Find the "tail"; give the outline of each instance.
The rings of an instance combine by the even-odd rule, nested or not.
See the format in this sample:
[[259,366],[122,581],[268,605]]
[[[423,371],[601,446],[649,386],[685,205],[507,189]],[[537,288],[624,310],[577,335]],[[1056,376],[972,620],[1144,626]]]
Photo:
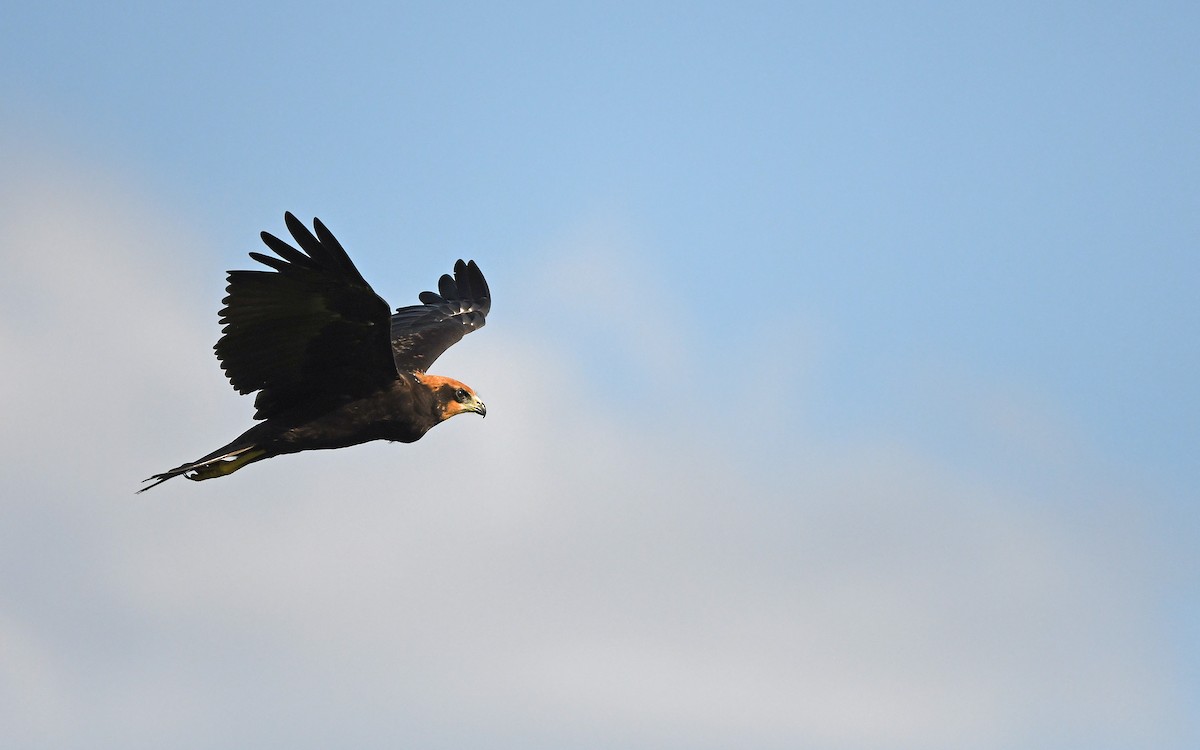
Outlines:
[[187,463],[162,473],[154,475],[142,481],[152,483],[138,490],[139,494],[171,478],[182,475],[193,481],[200,481],[230,474],[246,465],[255,461],[270,457],[269,451],[254,444],[240,445],[238,440],[192,463]]

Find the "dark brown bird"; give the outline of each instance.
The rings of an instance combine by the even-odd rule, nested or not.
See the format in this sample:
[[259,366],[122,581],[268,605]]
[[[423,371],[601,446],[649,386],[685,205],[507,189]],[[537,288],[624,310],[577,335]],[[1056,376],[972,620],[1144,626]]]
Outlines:
[[313,233],[289,212],[284,215],[286,224],[299,249],[264,231],[262,240],[279,258],[251,251],[250,257],[274,270],[231,270],[219,321],[225,325],[214,350],[233,387],[242,395],[257,391],[255,420],[263,420],[228,444],[199,459],[148,478],[143,491],[178,475],[197,481],[228,475],[248,464],[271,457],[308,450],[339,448],[375,440],[415,442],[434,426],[459,413],[487,413],[473,389],[459,381],[425,372],[439,355],[470,332],[483,326],[490,307],[489,287],[475,262],[456,261],[453,274],[440,277],[437,292],[421,292],[419,305],[398,308],[393,315],[387,303],[370,288],[333,234],[316,218]]

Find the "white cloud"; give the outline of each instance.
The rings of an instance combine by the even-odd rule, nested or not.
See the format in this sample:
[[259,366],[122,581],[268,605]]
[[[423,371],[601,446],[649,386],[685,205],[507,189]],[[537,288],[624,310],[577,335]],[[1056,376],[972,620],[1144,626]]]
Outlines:
[[[209,351],[217,299],[201,312],[179,300],[197,298],[190,233],[98,177],[44,169],[9,174],[2,201],[5,313],[2,333],[6,427],[0,444],[14,469],[5,477],[0,660],[5,677],[0,735],[28,747],[292,745],[555,747],[1026,747],[1170,740],[1179,720],[1154,618],[1135,575],[1146,553],[1135,542],[1111,556],[1103,541],[1037,509],[1039,499],[948,470],[934,458],[886,441],[834,446],[777,422],[748,420],[734,441],[704,422],[703,402],[677,418],[639,418],[594,398],[571,399],[584,375],[566,351],[493,324],[467,340],[437,368],[474,384],[488,398],[488,419],[454,419],[414,446],[379,445],[275,459],[221,480],[193,484],[177,480],[135,498],[141,477],[212,449],[244,428],[251,406],[226,388]],[[658,365],[698,358],[681,344]],[[623,355],[637,361],[651,335]]]

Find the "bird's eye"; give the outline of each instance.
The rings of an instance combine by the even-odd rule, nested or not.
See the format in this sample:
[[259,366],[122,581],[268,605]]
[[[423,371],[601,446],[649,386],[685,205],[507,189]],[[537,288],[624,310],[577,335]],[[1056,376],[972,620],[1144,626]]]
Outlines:
[[460,388],[455,391],[454,398],[459,402],[465,402],[469,400],[469,395],[465,389]]

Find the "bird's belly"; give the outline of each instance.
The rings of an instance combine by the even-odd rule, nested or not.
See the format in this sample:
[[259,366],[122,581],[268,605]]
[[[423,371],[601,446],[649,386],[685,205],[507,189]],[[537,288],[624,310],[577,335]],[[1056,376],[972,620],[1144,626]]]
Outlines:
[[401,442],[413,442],[422,437],[428,428],[419,421],[384,404],[369,400],[363,400],[345,404],[303,421],[282,433],[279,441],[286,452],[320,449],[340,448],[376,440],[385,440]]

